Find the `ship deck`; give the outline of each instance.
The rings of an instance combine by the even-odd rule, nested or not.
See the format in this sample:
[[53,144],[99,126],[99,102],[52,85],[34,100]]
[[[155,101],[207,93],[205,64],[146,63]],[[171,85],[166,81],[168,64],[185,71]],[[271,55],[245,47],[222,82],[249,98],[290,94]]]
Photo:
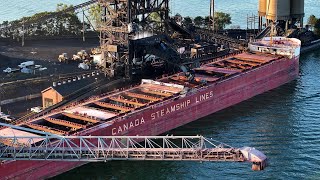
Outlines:
[[252,45],[260,46],[264,47],[281,48],[287,49],[290,48],[294,49],[300,46],[301,44],[301,42],[299,41],[297,41],[291,38],[279,37],[275,37],[269,38],[271,37],[266,37],[260,40],[254,41],[256,42],[251,42]]
[[[279,60],[283,58],[283,56],[268,54],[246,52],[244,53],[228,57],[202,66],[198,68],[194,69],[194,80],[190,82],[183,73],[174,74],[174,75],[160,79],[159,81],[143,80],[141,84],[132,88],[125,90],[112,93],[108,95],[92,97],[85,101],[86,102],[70,104],[66,107],[59,109],[57,109],[47,114],[40,116],[25,123],[19,124],[19,126],[26,127],[37,130],[60,135],[68,135],[83,131],[85,129],[99,124],[108,122],[109,123],[117,117],[124,116],[129,113],[133,113],[143,109],[143,108],[166,100],[177,96],[184,91],[187,86],[190,89],[204,87],[244,72],[260,67],[273,61]],[[0,130],[0,136],[6,136],[9,131],[5,130]],[[23,134],[23,132],[16,131],[17,134]]]

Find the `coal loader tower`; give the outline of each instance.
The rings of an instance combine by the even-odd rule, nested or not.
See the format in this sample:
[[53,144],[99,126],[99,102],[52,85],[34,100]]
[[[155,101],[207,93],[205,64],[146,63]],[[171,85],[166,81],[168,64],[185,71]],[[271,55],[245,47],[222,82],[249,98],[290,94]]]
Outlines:
[[182,17],[169,17],[169,0],[99,0],[98,2],[101,8],[101,23],[99,28],[100,32],[100,40],[102,55],[102,66],[106,76],[111,77],[117,76],[122,77],[131,78],[133,74],[143,73],[147,70],[161,67],[161,73],[182,71],[188,73],[189,69],[200,66],[201,61],[210,60],[218,56],[224,55],[229,52],[229,46],[225,44],[221,47],[221,43],[214,38],[210,39],[206,38],[202,39],[199,33],[187,27],[183,26]]
[[134,49],[133,42],[135,37],[140,33],[147,33],[150,28],[148,20],[151,13],[156,13],[160,16],[162,29],[158,30],[165,30],[164,22],[169,19],[169,0],[99,0],[99,4],[102,9],[102,21],[100,29],[100,40],[105,69],[105,73],[109,76],[112,77],[116,75],[125,75],[125,77],[130,78],[131,76],[131,72],[134,55]]

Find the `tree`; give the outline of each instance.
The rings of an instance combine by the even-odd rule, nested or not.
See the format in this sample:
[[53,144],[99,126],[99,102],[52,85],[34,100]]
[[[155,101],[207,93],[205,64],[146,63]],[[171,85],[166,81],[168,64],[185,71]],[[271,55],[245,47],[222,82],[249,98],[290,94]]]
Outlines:
[[89,11],[89,19],[94,22],[93,23],[94,28],[95,28],[99,27],[102,21],[102,17],[101,16],[102,12],[102,8],[101,8],[100,4],[94,4],[96,5],[92,5],[89,10],[88,13]]
[[178,13],[173,17],[176,22],[181,25],[182,21],[183,21],[183,17]]
[[199,16],[197,16],[196,18],[195,16],[194,22],[195,26],[199,27],[202,26],[203,26],[204,22],[204,21],[203,17]]
[[178,13],[177,12],[175,16],[178,17],[182,17],[181,14]]
[[225,28],[226,25],[230,25],[231,23],[231,18],[230,14],[225,13],[221,12],[215,12],[214,18],[215,20],[215,27],[217,30],[221,30]]
[[161,18],[159,14],[160,13],[154,12],[153,12],[148,16],[150,17],[148,17],[150,21],[159,22],[161,22]]
[[56,10],[57,12],[66,10],[67,9],[71,7],[72,7],[72,5],[68,6],[67,4],[60,3],[58,4],[57,5]]
[[320,36],[320,19],[317,19],[317,20],[314,26],[314,31],[316,35]]
[[153,28],[157,29],[161,27],[161,15],[160,17],[159,13],[155,12],[152,12],[147,19],[148,21],[154,24]]
[[185,26],[189,26],[192,25],[193,19],[192,21],[192,17],[191,19],[188,15],[187,17],[184,17],[183,22],[183,23]]
[[313,15],[310,15],[309,19],[308,17],[308,24],[313,28],[314,28],[316,23],[318,19]]
[[10,24],[9,23],[8,21],[3,21],[2,25],[6,26]]
[[211,23],[210,21],[210,17],[209,16],[205,16],[204,20],[204,24],[208,27],[210,27]]
[[[78,34],[82,28],[82,24],[78,17],[75,13],[74,11],[70,11],[63,13],[55,18],[55,24],[57,35],[66,34]],[[57,6],[56,10],[57,12],[64,11],[68,9],[74,7],[71,5],[69,6],[65,4],[61,3],[60,2]],[[76,30],[76,32],[73,32],[73,30]]]

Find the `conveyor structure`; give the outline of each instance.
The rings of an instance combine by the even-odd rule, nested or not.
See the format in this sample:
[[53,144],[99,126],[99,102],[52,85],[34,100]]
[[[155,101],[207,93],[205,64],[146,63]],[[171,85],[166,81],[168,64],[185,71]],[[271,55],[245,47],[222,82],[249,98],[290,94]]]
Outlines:
[[[240,148],[235,148],[202,136],[60,136],[29,129],[33,133],[41,134],[36,136],[0,136],[0,160],[19,160],[56,161],[73,161],[96,162],[104,162],[114,160],[169,161],[199,161],[218,162],[222,161],[229,162],[252,162],[252,170],[263,170],[266,166],[267,157],[261,152],[253,148],[248,147]],[[26,128],[10,126],[14,128],[26,130]]]

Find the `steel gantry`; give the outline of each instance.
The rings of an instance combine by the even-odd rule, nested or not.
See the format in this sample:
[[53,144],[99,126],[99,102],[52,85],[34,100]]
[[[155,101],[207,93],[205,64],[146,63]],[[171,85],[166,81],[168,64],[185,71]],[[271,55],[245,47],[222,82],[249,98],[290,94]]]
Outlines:
[[202,136],[48,136],[38,137],[40,136],[18,137],[13,136],[11,137],[0,137],[1,146],[0,149],[0,160],[36,160],[59,161],[75,161],[96,162],[116,160],[137,160],[170,161],[220,161],[243,162],[248,161],[253,163],[252,169],[257,170],[264,170],[266,157],[261,152],[249,147],[241,148],[235,148]]
[[223,143],[201,136],[61,136],[30,129],[9,125],[5,125],[12,128],[39,134],[32,136],[13,136],[15,135],[0,136],[0,160],[24,160],[69,161],[104,162],[114,160],[143,160],[166,161],[212,161],[253,162],[252,170],[263,170],[266,166],[266,156],[261,152],[253,148],[248,147],[240,148],[235,148]]
[[133,56],[133,46],[130,42],[134,37],[136,32],[146,30],[149,26],[147,22],[151,13],[157,13],[160,18],[161,24],[164,24],[165,20],[169,19],[169,0],[98,0],[99,4],[102,10],[102,22],[99,27],[100,33],[100,44],[102,52],[102,56],[104,61],[105,74],[112,77],[116,75],[124,75],[127,77],[131,77],[131,69]]

